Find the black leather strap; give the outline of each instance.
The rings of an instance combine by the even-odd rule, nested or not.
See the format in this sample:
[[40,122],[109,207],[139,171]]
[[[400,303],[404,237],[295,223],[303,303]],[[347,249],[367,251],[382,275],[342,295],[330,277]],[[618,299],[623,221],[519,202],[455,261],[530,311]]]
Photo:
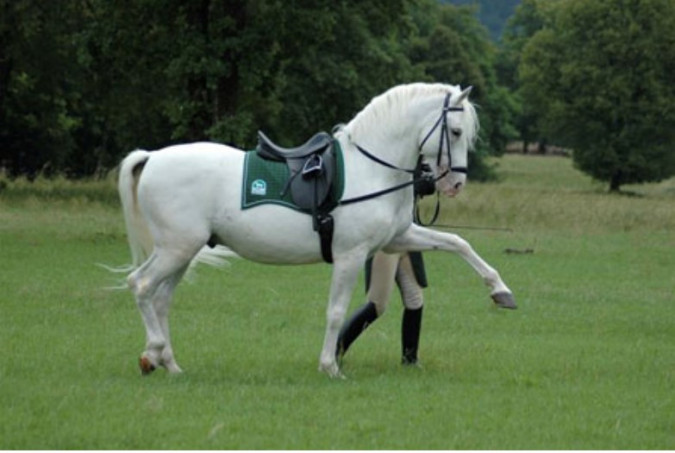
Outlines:
[[323,214],[319,213],[314,216],[315,223],[314,228],[318,233],[320,238],[321,253],[324,261],[328,263],[333,263],[332,248],[332,243],[334,231],[334,218],[329,214]]

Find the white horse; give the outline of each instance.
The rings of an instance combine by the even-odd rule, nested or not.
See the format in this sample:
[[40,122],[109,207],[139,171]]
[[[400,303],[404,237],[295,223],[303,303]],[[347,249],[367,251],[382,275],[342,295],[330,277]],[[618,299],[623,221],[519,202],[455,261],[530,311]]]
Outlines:
[[[398,169],[410,169],[422,161],[428,164],[436,176],[436,189],[448,196],[459,194],[466,182],[467,152],[473,145],[478,129],[477,113],[468,99],[470,90],[448,85],[415,83],[395,87],[375,98],[345,126],[333,135],[343,150],[345,179],[343,201],[366,196],[364,201],[340,204],[332,211],[335,227],[332,243],[333,269],[327,312],[327,324],[318,369],[333,377],[342,376],[336,358],[337,338],[359,273],[368,257],[378,250],[393,253],[409,251],[440,250],[457,253],[473,267],[489,288],[493,301],[502,307],[515,308],[512,294],[497,272],[475,253],[469,244],[457,235],[435,231],[413,224],[413,191],[410,186],[397,190],[386,190],[411,182],[411,175]],[[161,365],[173,373],[182,371],[175,360],[169,336],[168,312],[175,287],[193,260],[207,260],[219,251],[204,246],[214,241],[244,258],[261,263],[282,264],[308,264],[322,261],[321,247],[311,216],[273,203],[242,211],[242,171],[246,152],[215,143],[195,143],[168,147],[154,152],[138,150],[129,154],[120,165],[119,188],[135,270],[126,279],[136,299],[146,330],[146,345],[140,359],[141,370],[145,375]]]

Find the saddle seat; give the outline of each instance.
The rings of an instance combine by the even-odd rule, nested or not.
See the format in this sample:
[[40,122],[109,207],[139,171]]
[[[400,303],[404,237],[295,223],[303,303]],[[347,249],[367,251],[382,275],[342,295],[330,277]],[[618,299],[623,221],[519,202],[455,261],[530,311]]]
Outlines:
[[284,148],[271,141],[262,131],[258,131],[258,142],[257,153],[263,158],[274,161],[285,162],[290,159],[301,159],[315,154],[319,154],[332,144],[332,138],[327,132],[319,132],[302,145],[294,148]]

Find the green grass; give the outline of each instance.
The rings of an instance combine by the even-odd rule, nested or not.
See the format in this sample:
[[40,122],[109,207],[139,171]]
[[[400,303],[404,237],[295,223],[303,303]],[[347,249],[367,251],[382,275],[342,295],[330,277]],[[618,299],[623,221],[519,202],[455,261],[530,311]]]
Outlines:
[[[121,215],[115,203],[113,182],[83,183],[84,187],[47,188],[47,182],[17,187],[10,181],[0,193],[0,449],[675,449],[675,325],[675,181],[629,188],[634,196],[611,195],[571,168],[569,159],[507,156],[499,160],[502,182],[470,185],[459,198],[444,202],[442,223],[509,227],[513,232],[458,230],[490,264],[497,268],[518,299],[519,311],[494,309],[479,278],[459,257],[427,253],[429,280],[420,353],[423,369],[409,369],[399,366],[400,308],[399,301],[354,344],[344,362],[347,381],[333,381],[317,371],[330,273],[329,265],[301,267],[262,266],[238,260],[224,270],[201,268],[193,281],[178,287],[172,317],[174,348],[185,373],[171,377],[161,370],[141,379],[136,360],[144,344],[143,326],[129,292],[104,290],[120,280],[94,263],[121,264],[129,261]],[[506,248],[533,248],[535,253],[523,255],[504,254]],[[352,309],[363,302],[362,282],[352,300]]]

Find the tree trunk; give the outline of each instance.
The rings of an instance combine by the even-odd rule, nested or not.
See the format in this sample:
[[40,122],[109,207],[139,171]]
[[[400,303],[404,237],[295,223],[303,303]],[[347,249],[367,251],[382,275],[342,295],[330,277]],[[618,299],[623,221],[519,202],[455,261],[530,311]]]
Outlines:
[[3,16],[4,16],[0,25],[2,32],[0,35],[0,110],[6,101],[6,96],[9,90],[9,84],[13,66],[13,61],[10,55],[10,45],[12,37],[9,25],[11,20],[13,20],[9,4],[9,2],[3,3],[0,10]]
[[611,193],[618,193],[622,184],[622,178],[621,171],[619,170],[612,175],[610,182],[610,187],[609,189]]

